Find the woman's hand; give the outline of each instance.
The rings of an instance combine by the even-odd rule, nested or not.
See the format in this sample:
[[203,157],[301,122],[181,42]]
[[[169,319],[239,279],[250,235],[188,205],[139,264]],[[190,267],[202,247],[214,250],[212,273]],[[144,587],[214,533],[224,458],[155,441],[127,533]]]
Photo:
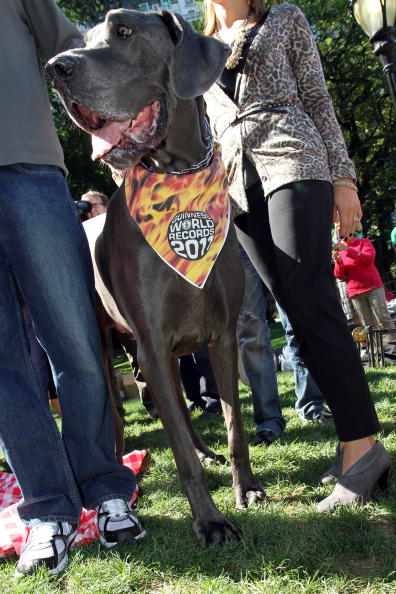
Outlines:
[[338,185],[333,187],[334,197],[334,213],[333,222],[339,223],[339,236],[342,238],[346,238],[354,233],[362,216],[362,212],[360,203],[357,192],[352,188],[345,186]]

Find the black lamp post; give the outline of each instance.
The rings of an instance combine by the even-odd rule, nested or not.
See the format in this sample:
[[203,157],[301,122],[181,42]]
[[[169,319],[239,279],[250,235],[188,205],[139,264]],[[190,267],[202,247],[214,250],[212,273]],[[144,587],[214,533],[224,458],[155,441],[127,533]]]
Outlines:
[[374,54],[379,56],[388,82],[391,96],[396,110],[396,71],[394,51],[394,43],[393,34],[395,30],[396,22],[396,0],[351,0],[351,10],[357,22],[368,36],[374,47]]

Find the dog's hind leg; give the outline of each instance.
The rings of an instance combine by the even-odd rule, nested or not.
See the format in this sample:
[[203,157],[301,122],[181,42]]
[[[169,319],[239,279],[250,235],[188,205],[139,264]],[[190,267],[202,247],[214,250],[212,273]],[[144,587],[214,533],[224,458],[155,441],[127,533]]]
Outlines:
[[177,359],[173,358],[172,361],[172,370],[175,388],[181,411],[191,435],[192,440],[197,454],[201,462],[209,463],[216,462],[220,464],[226,464],[226,460],[224,456],[217,454],[208,448],[197,433],[192,423],[190,414],[187,408],[182,392],[179,369]]
[[230,540],[239,540],[243,537],[241,531],[225,518],[217,509],[206,486],[203,468],[196,453],[192,436],[176,394],[173,379],[173,364],[170,357],[159,357],[160,347],[158,343],[150,349],[139,343],[139,360],[143,375],[147,378],[150,391],[153,397],[173,452],[182,487],[189,501],[192,512],[194,531],[201,545],[205,547]]
[[[113,415],[115,429],[116,451],[116,457],[118,462],[121,463],[123,458],[125,442],[124,441],[124,417],[125,413],[123,405],[117,386],[117,382],[115,374],[113,361],[110,357],[110,351],[107,361],[105,361],[105,375],[110,394],[112,411]],[[111,348],[111,354],[113,352]]]
[[238,393],[237,346],[235,333],[231,332],[209,347],[213,367],[220,396],[228,434],[228,447],[233,477],[233,484],[236,496],[236,505],[239,509],[244,508],[263,499],[264,493],[259,481],[252,473],[250,464],[248,446],[243,424]]

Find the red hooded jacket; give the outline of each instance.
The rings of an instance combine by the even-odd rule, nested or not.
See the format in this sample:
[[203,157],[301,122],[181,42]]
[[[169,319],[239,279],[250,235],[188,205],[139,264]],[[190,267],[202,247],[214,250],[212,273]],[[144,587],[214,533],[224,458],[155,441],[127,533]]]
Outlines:
[[348,296],[351,297],[378,288],[383,287],[383,283],[379,273],[374,263],[376,254],[375,248],[370,240],[366,238],[355,238],[348,242],[348,251],[340,250],[339,254],[342,260],[342,264],[335,261],[334,273],[336,278],[347,281],[347,286]]

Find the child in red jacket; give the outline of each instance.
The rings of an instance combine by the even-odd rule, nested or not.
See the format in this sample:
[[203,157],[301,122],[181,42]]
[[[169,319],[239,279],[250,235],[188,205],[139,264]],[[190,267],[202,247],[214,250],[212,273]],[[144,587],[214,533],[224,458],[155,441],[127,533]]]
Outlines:
[[[369,326],[386,330],[394,329],[395,327],[387,308],[384,287],[381,277],[374,263],[376,254],[375,248],[369,239],[360,237],[361,233],[357,233],[346,241],[339,241],[334,245],[333,258],[335,262],[334,273],[337,279],[346,280],[348,294],[355,307],[364,326]],[[391,338],[384,337],[384,342],[388,342]]]

